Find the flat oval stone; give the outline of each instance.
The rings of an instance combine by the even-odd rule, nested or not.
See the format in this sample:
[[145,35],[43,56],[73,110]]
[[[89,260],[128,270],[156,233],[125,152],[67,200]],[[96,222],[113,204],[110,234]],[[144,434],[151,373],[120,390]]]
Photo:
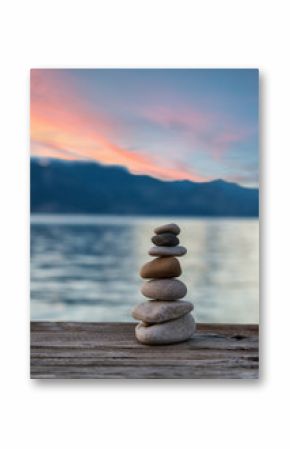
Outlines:
[[189,313],[174,320],[169,321],[159,324],[155,324],[148,326],[144,326],[144,324],[140,323],[136,326],[135,330],[135,334],[138,341],[144,344],[153,345],[157,345],[175,343],[184,341],[190,338],[194,334],[196,326],[195,322],[192,315]]
[[167,257],[165,258],[157,258],[151,261],[144,264],[140,271],[140,276],[143,278],[168,278],[177,277],[181,275],[181,269],[179,261],[173,257]]
[[176,256],[176,257],[185,255],[187,253],[187,249],[186,248],[182,246],[168,247],[157,246],[153,246],[148,252],[149,255],[154,256],[166,257],[171,256]]
[[174,300],[182,298],[186,295],[187,291],[187,287],[182,281],[175,279],[154,279],[144,283],[141,289],[141,293],[145,296],[151,299],[166,300]]
[[159,234],[152,237],[151,240],[155,245],[160,246],[167,246],[171,247],[172,246],[176,246],[179,244],[179,240],[176,236],[175,234],[171,233],[161,233],[163,234]]
[[166,232],[170,232],[176,234],[174,235],[178,235],[180,233],[180,229],[178,225],[173,223],[169,223],[171,224],[167,224],[159,226],[154,229],[154,231],[156,234],[160,234]]
[[132,311],[132,315],[134,319],[140,320],[144,322],[148,325],[148,323],[159,323],[175,319],[180,317],[193,310],[193,304],[189,302],[181,300],[173,301],[160,301],[156,300],[154,301],[147,301],[137,305]]

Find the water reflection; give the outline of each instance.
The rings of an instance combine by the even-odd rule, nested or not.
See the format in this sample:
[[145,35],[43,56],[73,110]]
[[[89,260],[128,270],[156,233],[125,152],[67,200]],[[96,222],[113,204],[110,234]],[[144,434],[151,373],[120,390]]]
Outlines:
[[[130,309],[143,298],[138,290],[142,282],[138,275],[138,270],[143,263],[151,258],[147,255],[153,228],[157,225],[174,219],[156,218],[106,217],[33,217],[31,229],[31,318],[35,320],[123,321],[131,321]],[[181,243],[188,248],[188,255],[180,259],[183,270],[182,278],[188,287],[188,299],[194,302],[196,319],[201,322],[258,323],[258,222],[254,220],[226,220],[176,219],[182,228]]]

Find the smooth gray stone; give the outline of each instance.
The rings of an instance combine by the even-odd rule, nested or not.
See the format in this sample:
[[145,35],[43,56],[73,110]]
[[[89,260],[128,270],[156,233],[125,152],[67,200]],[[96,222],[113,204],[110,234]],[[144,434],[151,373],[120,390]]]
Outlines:
[[179,240],[174,233],[163,233],[162,234],[154,235],[151,239],[152,243],[153,243],[158,246],[162,246],[173,247],[178,245],[179,244]]
[[186,254],[187,253],[187,249],[186,248],[182,246],[168,247],[152,246],[148,252],[149,255],[154,256],[164,257],[173,256],[182,256]]
[[195,322],[192,315],[189,313],[180,318],[159,324],[155,324],[147,326],[142,323],[138,324],[135,329],[135,333],[137,340],[141,343],[151,345],[158,345],[174,343],[180,342],[184,341],[188,339],[194,334],[196,326]]
[[178,225],[173,223],[169,223],[171,224],[167,224],[159,226],[154,229],[154,232],[157,234],[168,232],[171,232],[177,235],[180,233],[180,229]]
[[153,301],[147,301],[138,305],[133,308],[132,315],[134,319],[140,320],[147,323],[159,323],[179,318],[187,313],[191,312],[193,309],[193,304],[189,302],[180,300],[174,301],[160,301],[157,300]]
[[144,283],[141,289],[141,293],[145,296],[151,299],[164,300],[176,300],[182,298],[186,295],[187,291],[187,287],[182,281],[175,279],[154,279]]

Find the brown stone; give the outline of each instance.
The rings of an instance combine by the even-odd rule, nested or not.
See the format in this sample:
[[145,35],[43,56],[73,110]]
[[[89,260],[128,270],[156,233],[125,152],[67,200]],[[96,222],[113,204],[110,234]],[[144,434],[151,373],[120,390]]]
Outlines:
[[141,268],[140,275],[143,278],[151,278],[156,279],[177,277],[181,275],[181,269],[179,261],[174,257],[160,257],[154,259],[146,264]]

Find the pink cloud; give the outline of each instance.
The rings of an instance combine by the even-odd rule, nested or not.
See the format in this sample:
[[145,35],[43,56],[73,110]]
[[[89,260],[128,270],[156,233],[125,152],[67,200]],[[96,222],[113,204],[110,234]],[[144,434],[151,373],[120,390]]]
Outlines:
[[211,120],[211,116],[188,108],[175,106],[170,108],[166,106],[154,106],[150,108],[146,108],[140,112],[140,115],[153,123],[157,124],[166,128],[175,128],[182,129],[186,131],[193,131],[204,130],[210,124]]
[[198,111],[191,108],[177,105],[170,107],[164,106],[154,106],[148,107],[141,111],[140,115],[156,125],[170,129],[176,129],[183,132],[183,141],[187,143],[191,151],[204,151],[211,157],[216,160],[220,160],[227,152],[233,148],[234,144],[240,143],[245,141],[251,136],[253,131],[249,129],[241,129],[237,124],[233,123],[232,119],[224,115]]
[[132,172],[138,174],[147,174],[164,179],[180,179],[203,180],[204,178],[193,170],[180,166],[178,168],[167,162],[162,161],[144,151],[130,151],[115,143],[112,138],[115,128],[118,124],[97,112],[91,110],[90,106],[78,94],[70,78],[63,78],[62,73],[37,70],[31,72],[31,153],[36,156],[51,157],[65,159],[85,159],[94,160],[104,164],[125,166]]
[[[242,129],[228,117],[210,112],[195,109],[191,106],[178,104],[175,100],[172,104],[153,104],[139,107],[135,106],[130,113],[160,128],[163,141],[163,148],[153,145],[155,152],[145,146],[141,148],[133,142],[133,148],[138,147],[138,151],[129,150],[127,144],[131,145],[133,139],[129,136],[132,129],[124,121],[114,118],[114,114],[106,115],[105,110],[101,111],[78,91],[78,87],[68,72],[53,70],[32,70],[31,75],[31,151],[34,155],[67,159],[85,159],[94,160],[104,164],[116,164],[124,166],[134,173],[147,174],[164,179],[187,179],[195,181],[207,180],[199,172],[185,163],[188,153],[204,153],[204,158],[212,158],[218,162],[240,142],[246,141],[251,134],[251,130]],[[178,138],[171,143],[170,139],[176,129]],[[118,139],[120,134],[124,139]]]
[[252,134],[252,130],[248,129],[234,129],[230,130],[227,130],[219,132],[210,140],[210,144],[212,148],[211,153],[214,159],[220,160],[225,153],[233,147],[233,144],[245,142]]

